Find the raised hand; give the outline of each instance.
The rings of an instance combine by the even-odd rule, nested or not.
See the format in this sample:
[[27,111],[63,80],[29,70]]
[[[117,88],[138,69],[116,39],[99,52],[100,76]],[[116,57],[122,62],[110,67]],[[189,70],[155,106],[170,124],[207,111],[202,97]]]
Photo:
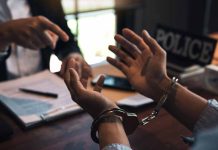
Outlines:
[[153,98],[155,100],[160,96],[156,94],[160,92],[165,89],[165,81],[169,80],[166,71],[166,53],[153,38],[149,35],[147,31],[144,30],[142,33],[142,38],[135,33],[129,29],[123,29],[123,35],[119,35],[119,34],[115,36],[115,40],[124,48],[122,49],[115,46],[109,46],[109,49],[120,59],[115,59],[108,57],[107,60],[108,62],[123,72],[127,77],[129,81],[137,91],[146,96]]
[[[80,78],[76,70],[72,68],[68,68],[66,71],[64,79],[67,86],[70,92],[72,99],[86,111],[94,118],[98,115],[105,110],[111,109],[112,108],[116,108],[117,106],[116,104],[105,97],[100,93],[102,89],[102,87],[104,80],[104,76],[101,76],[95,86],[93,91],[86,89],[87,85],[88,76],[85,75]],[[75,66],[76,69],[78,65],[73,59],[70,62],[69,60],[67,67],[71,66]]]

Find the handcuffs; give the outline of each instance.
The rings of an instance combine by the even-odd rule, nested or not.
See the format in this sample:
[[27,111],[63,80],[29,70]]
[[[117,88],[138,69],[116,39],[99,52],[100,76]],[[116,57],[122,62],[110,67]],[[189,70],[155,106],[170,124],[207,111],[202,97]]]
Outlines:
[[171,89],[173,89],[178,81],[178,78],[174,77],[173,77],[171,81],[172,81],[170,87],[167,89],[166,90],[163,95],[160,99],[158,103],[154,109],[151,113],[151,114],[140,120],[139,119],[137,115],[137,114],[128,112],[123,109],[117,108],[110,109],[103,112],[96,117],[93,122],[91,128],[91,136],[93,141],[97,143],[99,143],[99,140],[97,136],[97,131],[100,124],[106,117],[115,116],[121,120],[125,131],[127,135],[132,134],[139,125],[143,125],[143,126],[147,125],[150,121],[156,118],[161,108],[166,101],[167,97],[168,99],[168,94],[170,93]]

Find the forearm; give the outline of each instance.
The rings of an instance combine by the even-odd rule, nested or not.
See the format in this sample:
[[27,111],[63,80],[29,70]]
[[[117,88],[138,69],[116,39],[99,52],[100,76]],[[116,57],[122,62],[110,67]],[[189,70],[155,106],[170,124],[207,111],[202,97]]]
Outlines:
[[129,147],[130,147],[129,142],[127,136],[125,132],[122,124],[121,121],[115,121],[111,122],[104,122],[100,124],[98,132],[100,144],[100,147],[101,149],[108,145],[116,143],[119,144],[125,145]]
[[197,120],[199,119],[200,115],[207,105],[207,100],[197,95],[190,91],[186,88],[179,84],[177,84],[175,88],[169,93],[168,98],[164,106],[170,114],[171,114],[176,118],[188,128],[192,130]]

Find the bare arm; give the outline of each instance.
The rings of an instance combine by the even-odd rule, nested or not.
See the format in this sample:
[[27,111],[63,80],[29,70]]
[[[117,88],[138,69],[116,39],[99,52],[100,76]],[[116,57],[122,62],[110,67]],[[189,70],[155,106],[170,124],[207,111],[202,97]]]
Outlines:
[[104,148],[106,146],[114,143],[118,143],[130,147],[128,139],[124,130],[123,127],[122,123],[118,121],[114,121],[116,122],[105,122],[101,124],[100,124],[98,132],[99,132],[100,145],[100,149]]
[[206,108],[207,104],[207,100],[192,92],[186,88],[179,84],[178,83],[174,90],[170,93],[168,98],[167,101],[164,106],[170,114],[174,116],[176,118],[188,128],[192,131],[196,122],[199,118],[203,110]]

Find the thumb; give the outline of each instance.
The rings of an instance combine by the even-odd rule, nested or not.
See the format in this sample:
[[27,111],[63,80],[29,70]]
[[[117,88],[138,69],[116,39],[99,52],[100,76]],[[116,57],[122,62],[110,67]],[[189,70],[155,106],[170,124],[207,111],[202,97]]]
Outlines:
[[58,36],[54,33],[48,30],[45,30],[44,32],[48,39],[49,39],[51,48],[54,49],[55,49],[58,39]]
[[103,75],[101,75],[98,80],[96,84],[97,85],[95,85],[93,90],[99,92],[100,93],[103,87],[104,79],[105,81],[105,76]]

